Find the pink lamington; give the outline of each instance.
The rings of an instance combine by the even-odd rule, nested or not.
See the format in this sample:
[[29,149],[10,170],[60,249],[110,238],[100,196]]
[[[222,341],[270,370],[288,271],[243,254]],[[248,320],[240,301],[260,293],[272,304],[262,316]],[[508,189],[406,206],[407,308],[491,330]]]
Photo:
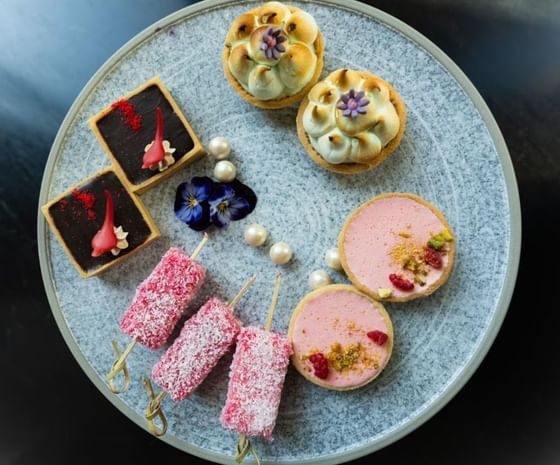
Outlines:
[[178,248],[172,247],[166,253],[147,279],[138,286],[134,299],[124,314],[120,324],[121,330],[135,340],[151,349],[156,349],[160,347],[166,342],[186,307],[203,283],[206,271],[204,267],[189,257],[185,252]]
[[221,414],[221,422],[224,427],[235,432],[249,436],[261,436],[271,441],[281,398],[281,394],[290,356],[292,352],[292,347],[286,335],[268,331],[255,327],[248,327],[242,329],[237,339],[237,345],[230,371],[230,377],[226,402]]
[[231,347],[240,331],[240,325],[234,315],[231,307],[216,298],[211,298],[200,310],[185,323],[179,336],[164,354],[152,370],[152,377],[170,396],[174,401],[181,401],[191,394],[204,380],[222,357]]

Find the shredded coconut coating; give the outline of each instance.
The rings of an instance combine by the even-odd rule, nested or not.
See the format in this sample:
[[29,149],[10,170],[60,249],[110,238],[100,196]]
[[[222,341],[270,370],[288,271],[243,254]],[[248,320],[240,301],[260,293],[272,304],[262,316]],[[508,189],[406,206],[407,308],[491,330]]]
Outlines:
[[185,323],[179,336],[164,354],[154,367],[152,371],[152,378],[159,385],[176,401],[184,400],[201,384],[225,353],[230,349],[240,331],[240,326],[232,311],[231,307],[216,298],[211,298],[204,306]]
[[139,285],[133,301],[124,314],[120,324],[121,330],[126,334],[152,350],[160,347],[166,342],[186,307],[203,283],[206,271],[204,267],[191,259],[185,252],[178,248],[172,247],[166,253],[147,279]]
[[237,339],[237,347],[230,370],[230,377],[226,402],[221,414],[221,422],[224,427],[235,432],[250,436],[261,436],[271,441],[281,398],[281,394],[290,356],[292,352],[292,347],[286,335],[254,327],[243,328]]

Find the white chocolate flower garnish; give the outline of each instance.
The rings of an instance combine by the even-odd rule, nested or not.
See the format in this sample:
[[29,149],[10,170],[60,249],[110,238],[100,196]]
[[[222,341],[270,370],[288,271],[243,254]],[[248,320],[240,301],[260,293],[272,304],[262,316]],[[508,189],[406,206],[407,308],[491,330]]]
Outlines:
[[[163,159],[157,164],[150,166],[150,170],[155,171],[156,169],[161,172],[166,170],[170,166],[175,163],[175,158],[174,160],[173,154],[177,149],[170,147],[170,142],[166,140],[163,140],[163,146],[165,154]],[[153,143],[153,141],[145,147],[145,153],[149,150]]]
[[129,245],[127,240],[128,232],[123,231],[122,226],[117,227],[113,227],[114,232],[117,238],[117,243],[115,247],[111,249],[111,253],[115,256],[119,255],[122,250],[127,249]]
[[307,106],[304,111],[302,124],[312,146],[327,162],[332,164],[351,163],[368,163],[374,160],[380,153],[399,133],[400,119],[396,109],[392,102],[388,85],[369,73],[342,69],[332,73],[323,81],[316,84],[309,92]]
[[232,75],[248,93],[262,101],[280,99],[297,94],[309,84],[315,73],[318,63],[317,53],[314,45],[319,33],[319,29],[313,17],[309,14],[296,8],[289,8],[281,3],[273,1],[238,17],[231,26],[226,39],[226,45],[230,50],[227,60],[227,65]]

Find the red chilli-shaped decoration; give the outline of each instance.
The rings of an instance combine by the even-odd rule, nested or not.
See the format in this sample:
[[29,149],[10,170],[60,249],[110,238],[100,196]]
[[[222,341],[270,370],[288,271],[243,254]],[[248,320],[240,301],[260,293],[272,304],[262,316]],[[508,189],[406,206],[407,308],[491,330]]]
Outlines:
[[148,169],[152,166],[157,164],[164,159],[165,153],[163,145],[163,120],[162,113],[160,107],[156,107],[156,130],[153,143],[143,156],[143,160],[142,169]]
[[111,251],[117,244],[118,240],[114,230],[114,219],[113,221],[114,214],[112,198],[109,191],[105,189],[106,207],[104,222],[100,230],[96,233],[91,242],[92,248],[92,257],[98,257],[107,252]]

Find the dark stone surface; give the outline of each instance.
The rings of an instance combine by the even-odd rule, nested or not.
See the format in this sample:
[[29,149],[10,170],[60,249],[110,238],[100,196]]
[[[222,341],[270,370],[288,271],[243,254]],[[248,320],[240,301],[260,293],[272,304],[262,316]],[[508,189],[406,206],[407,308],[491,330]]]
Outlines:
[[[555,0],[498,0],[491,2],[471,0],[379,0],[371,3],[413,26],[441,47],[470,77],[491,108],[506,139],[518,177],[523,214],[523,250],[517,286],[509,312],[495,344],[470,382],[439,414],[411,435],[367,458],[353,463],[455,465],[554,465],[560,463],[560,376],[557,369],[560,316],[554,290],[560,279],[556,243],[560,211],[560,53],[560,3]],[[96,69],[124,42],[156,20],[189,3],[176,0],[125,0],[107,3],[67,0],[3,0],[0,18],[0,215],[2,221],[0,343],[0,366],[3,377],[0,386],[0,465],[19,465],[204,463],[172,448],[144,432],[112,407],[90,382],[71,355],[57,329],[44,293],[37,260],[36,225],[38,195],[43,168],[56,132],[73,99]]]

